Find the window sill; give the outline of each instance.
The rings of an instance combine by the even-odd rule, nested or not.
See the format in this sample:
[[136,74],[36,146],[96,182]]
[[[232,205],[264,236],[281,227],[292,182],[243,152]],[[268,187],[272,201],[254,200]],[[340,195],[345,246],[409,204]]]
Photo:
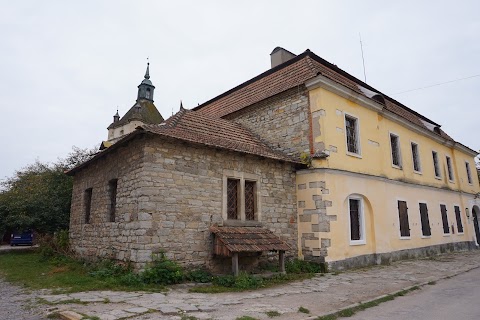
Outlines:
[[449,183],[455,184],[455,181],[453,180],[449,180]]
[[431,238],[431,234],[430,236],[423,236],[422,234],[421,239],[430,239]]
[[244,226],[251,226],[249,227],[258,226],[262,226],[262,223],[258,221],[244,220],[246,221],[238,220],[224,220],[223,223],[224,226],[239,226],[237,227]]
[[358,240],[354,241],[350,241],[350,245],[352,246],[365,245],[366,245],[366,241],[364,240]]
[[416,170],[413,171],[415,174],[422,175],[424,174],[420,171],[414,171]]
[[352,153],[347,151],[346,153],[349,157],[350,156],[357,158],[362,159],[362,158],[361,154]]
[[461,232],[457,233],[457,235],[462,236],[465,234],[464,232],[460,233]]
[[398,169],[399,170],[403,170],[403,167],[401,166],[397,166],[399,165],[392,164],[392,168]]
[[443,237],[450,237],[450,236],[449,232],[448,234],[443,234]]
[[435,179],[440,180],[442,180],[442,177],[440,176],[435,176]]
[[411,240],[411,236],[407,236],[409,237],[401,237],[398,239],[403,240]]

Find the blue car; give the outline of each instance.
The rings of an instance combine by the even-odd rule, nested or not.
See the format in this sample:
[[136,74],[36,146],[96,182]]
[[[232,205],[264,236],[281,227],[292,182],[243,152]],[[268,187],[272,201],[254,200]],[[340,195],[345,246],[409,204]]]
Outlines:
[[33,232],[29,230],[22,232],[15,232],[11,234],[10,244],[11,246],[20,245],[28,245],[32,246],[33,244]]

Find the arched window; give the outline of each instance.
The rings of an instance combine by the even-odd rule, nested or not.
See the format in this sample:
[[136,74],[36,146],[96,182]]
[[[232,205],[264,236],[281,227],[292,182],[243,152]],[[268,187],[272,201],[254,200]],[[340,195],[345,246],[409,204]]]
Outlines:
[[147,88],[146,91],[146,98],[149,99],[150,99],[150,95],[151,91],[150,93],[150,88]]

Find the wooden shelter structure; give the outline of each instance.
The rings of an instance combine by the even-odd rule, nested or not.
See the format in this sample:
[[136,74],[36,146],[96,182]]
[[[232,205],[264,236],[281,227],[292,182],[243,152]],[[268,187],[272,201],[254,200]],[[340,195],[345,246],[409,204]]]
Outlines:
[[232,271],[235,276],[237,276],[239,272],[239,266],[238,261],[239,253],[248,252],[279,251],[279,262],[280,272],[285,273],[285,251],[291,250],[290,246],[269,230],[261,227],[226,227],[212,226],[210,229],[214,236],[213,246],[213,250],[216,255],[232,257]]

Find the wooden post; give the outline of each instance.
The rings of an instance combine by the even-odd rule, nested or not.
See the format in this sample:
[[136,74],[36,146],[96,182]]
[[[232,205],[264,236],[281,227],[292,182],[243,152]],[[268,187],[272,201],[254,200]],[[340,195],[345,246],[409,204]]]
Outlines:
[[280,273],[285,274],[285,251],[281,250],[279,252],[279,263]]
[[238,258],[238,254],[239,253],[235,252],[232,257],[232,271],[234,276],[238,276],[239,272]]

